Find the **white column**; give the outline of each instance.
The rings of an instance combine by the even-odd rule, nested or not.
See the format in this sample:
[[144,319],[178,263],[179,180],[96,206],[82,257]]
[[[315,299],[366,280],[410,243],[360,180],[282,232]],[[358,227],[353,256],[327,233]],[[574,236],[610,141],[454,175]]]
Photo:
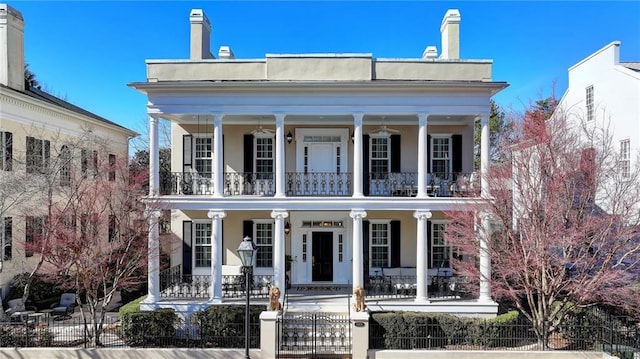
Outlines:
[[491,287],[490,283],[491,277],[491,267],[490,254],[487,241],[490,231],[490,221],[487,213],[481,213],[482,227],[480,238],[480,278],[479,301],[491,301]]
[[353,177],[353,187],[354,185],[353,197],[363,197],[363,168],[362,129],[363,113],[353,113],[354,121],[354,139],[353,143],[354,147],[353,155],[354,160]]
[[149,165],[149,196],[157,196],[159,193],[159,142],[158,119],[154,117],[150,117],[150,129],[149,133],[150,137],[149,144],[149,154],[150,158]]
[[285,153],[284,124],[285,114],[278,113],[276,115],[275,154],[275,193],[275,197],[285,197]]
[[[286,210],[278,209],[274,209],[271,213],[271,217],[275,219],[274,232],[274,246],[273,250],[274,254],[273,262],[274,274],[274,283],[283,293],[285,289],[285,239],[284,226],[285,220],[288,216],[288,212]],[[285,299],[281,296],[280,300],[281,302]]]
[[353,255],[352,265],[353,287],[353,291],[359,286],[364,287],[363,280],[363,243],[362,245],[363,233],[362,222],[368,213],[361,209],[355,209],[350,212],[350,216],[353,220],[352,227],[353,225],[353,234],[352,238],[353,242]]
[[146,303],[158,303],[160,296],[159,272],[160,268],[159,259],[160,255],[159,236],[159,219],[161,215],[161,211],[147,209],[147,214],[149,218],[148,249],[148,293],[147,298],[143,301]]
[[427,246],[427,220],[432,217],[432,213],[429,211],[420,210],[414,212],[414,216],[417,220],[417,248],[416,271],[416,282],[417,286],[415,302],[428,302],[427,282],[428,277],[427,275],[428,271],[427,258],[429,254]]
[[208,217],[212,219],[211,252],[211,295],[208,303],[220,303],[222,300],[222,249],[222,219],[226,217],[226,213],[224,211],[216,210],[210,210],[208,213]]
[[214,197],[223,197],[224,174],[223,149],[222,124],[223,114],[214,114],[213,120],[214,124],[214,130],[213,143],[214,147],[213,152],[213,177]]
[[490,192],[488,178],[488,174],[490,167],[490,143],[489,122],[489,118],[486,114],[481,117],[481,196],[484,198],[490,198]]
[[427,197],[426,185],[427,167],[427,124],[427,114],[418,114],[418,165],[418,187],[417,198],[423,198]]

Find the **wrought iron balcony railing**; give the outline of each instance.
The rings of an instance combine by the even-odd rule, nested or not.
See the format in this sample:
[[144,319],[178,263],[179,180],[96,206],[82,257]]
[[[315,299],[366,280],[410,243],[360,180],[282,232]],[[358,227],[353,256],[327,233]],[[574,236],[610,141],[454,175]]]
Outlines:
[[352,173],[319,172],[313,173],[287,172],[285,185],[287,196],[352,196]]

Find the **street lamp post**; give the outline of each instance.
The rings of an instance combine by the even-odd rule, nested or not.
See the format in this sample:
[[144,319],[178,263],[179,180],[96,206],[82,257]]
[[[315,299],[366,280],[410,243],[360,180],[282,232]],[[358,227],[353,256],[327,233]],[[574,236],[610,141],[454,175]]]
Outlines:
[[245,276],[246,301],[245,316],[245,357],[249,359],[249,343],[250,321],[250,275],[252,267],[253,267],[256,255],[256,246],[250,237],[246,236],[242,241],[237,250],[240,259],[244,268]]

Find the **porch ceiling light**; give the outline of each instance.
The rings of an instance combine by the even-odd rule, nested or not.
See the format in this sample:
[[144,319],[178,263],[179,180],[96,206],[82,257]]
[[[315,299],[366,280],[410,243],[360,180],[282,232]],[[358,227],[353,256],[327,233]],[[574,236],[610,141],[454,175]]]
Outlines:
[[291,144],[293,139],[293,136],[290,130],[289,131],[286,136],[286,139],[289,144]]
[[237,252],[244,267],[253,267],[255,261],[256,253],[256,246],[250,237],[246,236],[243,240],[238,247]]
[[291,227],[289,222],[287,221],[284,226],[284,231],[285,235],[288,235],[290,233]]

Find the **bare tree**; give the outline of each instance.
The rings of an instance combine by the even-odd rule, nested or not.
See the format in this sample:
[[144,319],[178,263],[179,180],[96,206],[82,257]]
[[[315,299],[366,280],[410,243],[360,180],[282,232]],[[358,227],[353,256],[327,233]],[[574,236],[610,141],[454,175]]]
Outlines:
[[[491,258],[492,274],[490,280],[493,295],[496,300],[512,302],[531,323],[541,345],[547,349],[550,334],[556,331],[568,314],[580,307],[602,304],[612,305],[638,316],[640,305],[639,287],[640,273],[640,233],[638,229],[638,211],[640,200],[638,165],[629,173],[622,174],[607,122],[603,120],[596,125],[583,126],[580,121],[573,121],[559,109],[549,121],[543,105],[525,112],[509,137],[517,141],[507,148],[509,161],[495,164],[489,172],[482,174],[489,183],[491,197],[461,211],[447,213],[451,223],[447,226],[445,238],[461,256],[452,262],[458,274],[479,280],[481,276],[477,262],[480,251],[487,251]],[[491,223],[490,230],[481,230],[484,219]],[[482,249],[480,236],[487,238],[487,249]]]

